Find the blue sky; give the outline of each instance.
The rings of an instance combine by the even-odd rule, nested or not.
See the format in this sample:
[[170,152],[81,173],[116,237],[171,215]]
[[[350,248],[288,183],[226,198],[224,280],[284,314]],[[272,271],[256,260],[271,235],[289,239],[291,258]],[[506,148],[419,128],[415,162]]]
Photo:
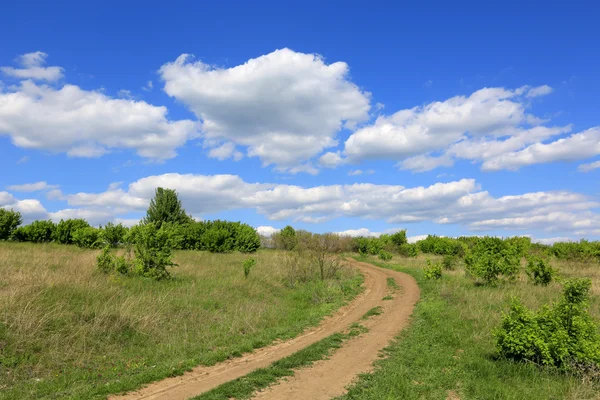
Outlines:
[[246,221],[265,232],[288,225],[319,232],[379,233],[406,228],[410,237],[427,234],[530,235],[537,239],[600,237],[599,216],[600,137],[597,4],[573,1],[557,7],[548,2],[454,3],[421,2],[410,7],[393,2],[217,2],[23,2],[3,6],[0,28],[0,164],[0,206],[21,210],[25,219],[83,217],[96,224],[114,220],[131,224],[142,215],[156,185],[177,188],[187,209],[197,218],[223,218]]

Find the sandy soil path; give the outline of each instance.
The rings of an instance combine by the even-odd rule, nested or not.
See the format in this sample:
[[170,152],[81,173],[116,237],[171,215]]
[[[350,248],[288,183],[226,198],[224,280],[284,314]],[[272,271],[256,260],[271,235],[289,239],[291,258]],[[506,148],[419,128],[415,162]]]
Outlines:
[[[361,322],[369,328],[369,332],[348,341],[328,359],[315,363],[312,367],[297,371],[295,376],[258,394],[257,399],[327,399],[344,393],[345,387],[359,374],[370,370],[379,353],[402,328],[406,326],[415,304],[419,297],[419,289],[414,279],[406,274],[373,266],[369,264],[350,260],[349,263],[359,269],[365,275],[365,290],[351,302],[326,319],[317,327],[310,329],[293,339],[271,345],[239,358],[226,361],[210,367],[197,367],[181,376],[170,378],[153,383],[143,389],[120,396],[109,397],[113,399],[157,399],[184,400],[212,389],[224,383],[245,375],[256,369],[265,367],[306,347],[334,333],[345,330],[351,324],[360,320],[363,315],[372,308],[379,306],[383,307],[383,315]],[[386,280],[391,276],[401,288],[394,296],[393,300],[382,300],[389,292]]]

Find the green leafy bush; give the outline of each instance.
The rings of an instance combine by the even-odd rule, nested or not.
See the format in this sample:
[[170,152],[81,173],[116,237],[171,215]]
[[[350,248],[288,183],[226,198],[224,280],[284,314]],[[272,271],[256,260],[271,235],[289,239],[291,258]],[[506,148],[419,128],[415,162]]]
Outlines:
[[260,247],[260,238],[258,234],[254,228],[246,224],[240,224],[237,229],[236,236],[235,249],[241,252],[246,253],[252,253],[257,251]]
[[55,229],[53,233],[53,240],[61,244],[74,244],[73,233],[79,229],[91,227],[85,220],[81,219],[69,219],[67,220],[62,220],[57,224]]
[[392,253],[389,252],[384,250],[381,250],[379,253],[379,259],[386,261],[387,261],[391,260],[393,256]]
[[520,266],[520,256],[517,249],[509,243],[499,238],[493,237],[485,237],[480,239],[473,249],[466,255],[465,260],[466,270],[472,275],[483,280],[485,284],[493,286],[497,284],[501,276],[511,280],[515,278],[518,273]]
[[457,263],[457,257],[453,255],[445,255],[442,260],[442,264],[444,269],[449,270],[454,270],[455,267]]
[[131,272],[132,266],[131,262],[123,256],[116,256],[111,253],[111,249],[110,245],[106,245],[103,249],[101,253],[97,258],[97,266],[100,271],[106,274],[110,273],[115,272],[125,275],[129,274]]
[[526,272],[532,282],[536,285],[541,285],[546,286],[551,283],[552,280],[555,273],[554,269],[543,259],[539,257],[532,257],[528,260],[528,264],[526,268]]
[[542,365],[553,366],[567,369],[576,364],[600,366],[600,337],[597,326],[593,322],[588,312],[587,298],[591,285],[590,279],[573,279],[564,282],[563,297],[559,302],[550,306],[546,306],[537,312],[529,310],[521,304],[519,300],[513,299],[509,312],[503,315],[501,326],[496,331],[497,348],[500,355],[518,361],[529,361]]
[[442,276],[442,267],[440,263],[432,263],[428,258],[427,262],[427,266],[424,269],[424,275],[426,279],[440,279]]
[[160,229],[153,223],[138,226],[135,235],[134,252],[135,256],[134,265],[134,271],[139,275],[157,280],[161,280],[170,278],[170,274],[166,267],[177,266],[172,260],[172,254],[169,237],[166,231]]
[[552,245],[550,249],[550,253],[559,259],[585,262],[592,260],[596,260],[600,261],[600,242],[596,241],[592,242],[586,240],[582,240],[579,242],[557,242]]
[[38,221],[31,222],[31,224],[17,228],[12,235],[12,239],[21,242],[33,242],[38,243],[51,242],[56,225],[51,220],[43,221]]
[[398,248],[400,254],[406,257],[417,257],[420,251],[419,246],[416,244],[405,243]]
[[441,237],[433,235],[428,235],[427,238],[419,241],[417,243],[421,252],[430,254],[443,255],[455,255],[462,258],[466,253],[468,247],[466,244],[456,239],[445,237]]
[[293,250],[298,243],[298,239],[296,234],[296,230],[292,226],[288,225],[278,232],[273,234],[272,238],[275,245],[275,248],[283,250]]
[[111,246],[111,247],[115,247],[120,244],[124,243],[125,239],[128,229],[120,223],[116,225],[110,222],[101,229],[101,233],[100,237],[103,242]]
[[397,247],[398,247],[408,243],[407,242],[406,230],[401,230],[391,235],[390,236],[391,242]]
[[82,248],[97,248],[101,246],[100,236],[101,232],[99,229],[92,227],[85,227],[75,230],[72,234],[72,239],[73,243]]
[[13,233],[22,222],[22,217],[20,213],[11,209],[11,211],[0,207],[0,240],[6,240],[10,238]]
[[248,258],[243,262],[243,266],[244,274],[245,278],[247,279],[253,266],[256,264],[256,260],[252,258]]

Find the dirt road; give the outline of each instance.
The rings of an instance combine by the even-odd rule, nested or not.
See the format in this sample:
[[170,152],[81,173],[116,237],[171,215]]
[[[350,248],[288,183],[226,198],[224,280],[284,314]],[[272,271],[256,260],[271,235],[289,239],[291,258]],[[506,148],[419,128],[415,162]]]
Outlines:
[[[342,331],[354,322],[360,322],[369,328],[368,332],[356,338],[349,340],[327,360],[319,361],[309,368],[297,371],[294,376],[258,394],[258,399],[327,399],[344,393],[344,388],[359,374],[370,370],[379,353],[400,330],[406,326],[413,308],[419,297],[419,289],[414,279],[407,274],[375,267],[369,264],[351,260],[349,263],[361,270],[365,277],[365,290],[357,298],[330,317],[326,318],[319,326],[308,330],[294,339],[271,345],[239,358],[226,361],[210,367],[198,367],[183,375],[156,382],[138,391],[121,396],[110,397],[113,399],[187,399],[212,389],[224,383],[245,375],[258,368],[263,368],[280,359],[288,356],[334,333]],[[382,300],[390,292],[386,282],[389,276],[402,288],[394,295],[392,300]],[[381,305],[383,314],[367,321],[359,321],[368,310]]]

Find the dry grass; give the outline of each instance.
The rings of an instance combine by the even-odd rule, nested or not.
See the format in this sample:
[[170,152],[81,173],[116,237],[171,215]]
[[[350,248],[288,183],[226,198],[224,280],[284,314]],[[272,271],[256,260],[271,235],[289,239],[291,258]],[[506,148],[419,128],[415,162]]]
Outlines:
[[309,282],[292,288],[287,285],[284,255],[274,251],[262,251],[252,256],[258,261],[248,279],[244,279],[242,263],[248,257],[242,254],[217,255],[199,252],[177,252],[174,260],[180,265],[172,270],[174,279],[162,283],[143,278],[101,274],[96,270],[95,259],[99,252],[52,244],[0,243],[0,397],[17,399],[54,397],[92,398],[136,387],[143,383],[177,373],[199,364],[211,364],[267,344],[276,339],[294,336],[339,306],[357,292],[361,280],[354,272],[342,270],[337,280]]

